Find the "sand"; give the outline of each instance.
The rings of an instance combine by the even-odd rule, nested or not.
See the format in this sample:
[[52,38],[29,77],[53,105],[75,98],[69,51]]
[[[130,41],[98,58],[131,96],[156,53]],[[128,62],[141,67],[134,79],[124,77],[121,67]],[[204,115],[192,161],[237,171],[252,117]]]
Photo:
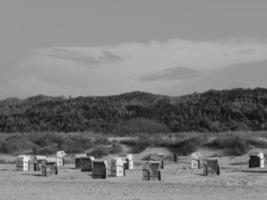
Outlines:
[[204,177],[202,169],[193,170],[189,169],[189,157],[181,157],[178,164],[171,162],[167,162],[162,173],[162,181],[142,181],[142,171],[141,166],[135,166],[135,170],[127,172],[126,177],[109,177],[105,180],[100,180],[92,179],[90,173],[74,169],[74,164],[69,164],[59,169],[59,175],[44,177],[40,176],[40,172],[23,172],[15,171],[15,164],[0,164],[0,200],[7,200],[86,200],[93,199],[98,200],[113,199],[124,200],[175,199],[183,200],[196,199],[203,200],[201,199],[212,200],[233,199],[237,200],[246,199],[261,200],[267,199],[267,169],[248,169],[247,164],[248,157],[245,155],[241,157],[221,157],[222,172],[220,176],[212,176]]

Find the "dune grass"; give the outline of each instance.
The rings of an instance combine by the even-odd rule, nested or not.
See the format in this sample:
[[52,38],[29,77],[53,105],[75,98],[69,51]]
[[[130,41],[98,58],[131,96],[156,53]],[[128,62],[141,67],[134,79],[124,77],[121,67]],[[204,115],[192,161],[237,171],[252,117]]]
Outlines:
[[0,153],[10,154],[14,154],[26,152],[34,152],[40,154],[52,154],[59,150],[63,150],[68,153],[77,153],[85,151],[87,149],[91,149],[101,145],[109,145],[112,143],[106,137],[102,136],[93,136],[92,134],[84,133],[66,133],[50,132],[45,133],[35,133],[13,134],[0,134]]
[[0,153],[9,154],[35,153],[46,155],[50,155],[59,150],[63,150],[69,154],[85,152],[90,152],[97,157],[101,157],[110,154],[120,154],[123,150],[121,144],[129,146],[131,149],[130,153],[140,153],[148,147],[162,147],[167,148],[172,152],[174,152],[180,155],[187,155],[203,147],[207,148],[224,150],[226,155],[238,156],[247,153],[252,147],[263,148],[267,148],[267,132],[234,132],[216,133],[211,135],[211,133],[199,133],[195,132],[189,133],[161,134],[142,134],[142,136],[136,137],[129,137],[126,139],[120,139],[119,141],[111,140],[108,136],[102,135],[96,135],[93,133],[69,133],[48,132],[44,133],[26,133],[4,134],[0,134]]
[[267,141],[257,138],[251,136],[237,135],[231,135],[229,136],[220,136],[214,139],[210,142],[205,145],[207,147],[213,149],[221,149],[225,150],[225,155],[239,156],[244,154],[254,147],[261,148],[267,148]]
[[144,136],[137,138],[139,139],[131,140],[124,140],[120,142],[123,144],[128,145],[132,147],[132,153],[140,153],[148,147],[163,147],[167,148],[172,152],[176,152],[181,155],[187,155],[195,151],[199,148],[204,144],[206,140],[205,137],[204,137],[192,135],[191,136],[183,137],[164,137],[156,136],[158,137]]
[[267,140],[262,139],[267,136],[266,132],[257,133],[251,132],[248,133],[244,132],[223,132],[225,133],[215,134],[211,135],[210,133],[206,134],[200,133],[182,133],[174,134],[168,137],[159,135],[155,136],[151,136],[147,135],[142,136],[137,139],[132,139],[122,140],[121,143],[132,147],[132,153],[140,153],[148,147],[163,147],[168,148],[171,152],[175,152],[179,155],[188,155],[196,151],[200,148],[206,148],[220,150],[224,150],[226,156],[239,156],[244,154],[254,147],[259,148],[267,148]]

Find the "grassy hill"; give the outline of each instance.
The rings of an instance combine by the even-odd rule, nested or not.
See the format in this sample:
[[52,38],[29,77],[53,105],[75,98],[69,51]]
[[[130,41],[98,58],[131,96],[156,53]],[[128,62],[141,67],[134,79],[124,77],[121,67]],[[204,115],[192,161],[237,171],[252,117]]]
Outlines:
[[172,97],[141,92],[134,92],[111,96],[99,97],[86,97],[68,98],[60,97],[36,96],[25,99],[7,99],[0,101],[0,132],[31,132],[35,131],[40,132],[52,131],[63,132],[89,131],[105,133],[110,133],[114,135],[126,135],[142,133],[162,133],[184,131],[213,132],[244,130],[267,130],[267,89],[259,88],[254,89],[236,89],[218,91],[212,90],[202,93],[196,93],[189,95],[178,97]]

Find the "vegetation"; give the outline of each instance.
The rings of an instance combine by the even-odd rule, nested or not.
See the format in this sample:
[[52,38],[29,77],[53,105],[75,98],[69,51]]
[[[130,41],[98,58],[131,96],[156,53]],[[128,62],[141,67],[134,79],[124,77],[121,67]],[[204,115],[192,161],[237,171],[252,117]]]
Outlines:
[[123,150],[122,146],[118,143],[113,143],[111,147],[110,152],[112,154],[119,154],[123,152]]
[[197,93],[180,97],[172,97],[157,95],[141,92],[133,92],[115,96],[99,97],[81,97],[73,98],[38,96],[28,98],[24,100],[16,99],[8,99],[0,101],[0,132],[5,132],[9,133],[18,132],[45,132],[49,131],[64,132],[80,132],[91,131],[99,133],[109,133],[115,135],[125,135],[149,133],[165,133],[183,131],[213,132],[245,130],[267,130],[267,89],[257,88],[255,89],[237,89],[217,91],[211,90],[204,93]]
[[111,154],[118,154],[123,152],[122,146],[117,142],[111,142],[107,137],[96,135],[89,133],[65,133],[49,132],[44,133],[40,133],[8,134],[0,134],[0,153],[9,154],[20,154],[24,153],[28,154],[32,154],[34,153],[44,155],[50,155],[55,154],[59,150],[63,150],[68,153],[81,153],[86,152],[98,158]]
[[210,136],[208,133],[201,133],[179,133],[171,135],[161,134],[153,135],[149,134],[145,134],[139,137],[134,137],[126,139],[112,140],[105,136],[95,135],[91,133],[68,133],[46,132],[47,133],[0,134],[0,153],[9,154],[31,154],[35,153],[45,155],[50,155],[54,154],[59,150],[63,150],[68,153],[81,153],[85,152],[98,158],[111,154],[119,154],[125,151],[121,145],[126,145],[130,148],[129,152],[134,153],[140,153],[148,147],[163,147],[180,155],[188,155],[203,147],[218,150],[222,150],[226,155],[237,156],[245,154],[253,147],[262,148],[267,148],[267,132],[228,132]]
[[17,162],[14,160],[10,160],[0,159],[0,164],[14,164]]
[[215,139],[206,145],[207,146],[210,148],[217,149],[221,149],[225,150],[225,154],[227,155],[238,156],[242,155],[248,152],[249,148],[249,146],[244,138],[240,138],[236,137],[235,138],[231,137],[220,137]]
[[127,145],[128,145],[132,147],[132,153],[140,153],[148,147],[163,147],[168,148],[171,152],[176,152],[180,155],[187,155],[195,151],[199,148],[203,146],[206,140],[205,137],[190,135],[190,136],[186,138],[178,137],[172,138],[152,137],[146,136],[142,136],[135,140],[124,140],[120,142]]
[[[248,152],[251,148],[255,147],[260,148],[267,148],[267,140],[258,136],[259,135],[263,135],[263,133],[249,135],[249,133],[238,132],[222,133],[221,135],[213,136],[213,140],[209,140],[210,136],[206,134],[201,135],[196,135],[196,133],[189,133],[185,136],[180,134],[175,135],[175,137],[171,137],[151,136],[147,135],[139,137],[138,139],[134,139],[122,140],[121,143],[132,147],[132,153],[140,153],[148,147],[163,147],[168,148],[171,152],[175,152],[179,155],[188,155],[194,152],[203,147],[216,150],[223,150],[225,155],[232,156],[239,156],[244,154]],[[266,138],[266,131],[265,136]],[[147,157],[143,158],[146,159]]]
[[35,133],[13,134],[0,134],[0,153],[4,153],[13,154],[25,152],[32,153],[34,152],[38,154],[45,154],[43,155],[55,154],[55,152],[59,150],[63,150],[68,153],[80,153],[86,150],[91,149],[98,148],[99,146],[110,145],[110,141],[106,138],[98,136],[94,138],[92,135],[84,133],[64,133],[49,132],[45,133]]
[[98,146],[100,147],[96,147],[90,154],[96,158],[101,158],[101,157],[109,155],[110,151],[108,150],[110,149],[104,146]]
[[[182,155],[186,155],[202,147],[227,150],[228,155],[241,155],[247,152],[251,146],[266,148],[267,144],[265,140],[260,140],[252,134],[245,132],[245,135],[233,134],[231,131],[262,131],[267,130],[267,89],[257,88],[255,89],[237,89],[217,91],[211,90],[204,93],[199,93],[178,97],[172,97],[140,92],[125,93],[120,95],[103,97],[82,97],[72,98],[37,96],[24,99],[8,99],[0,101],[0,149],[0,153],[33,152],[44,154],[52,154],[59,150],[63,150],[68,153],[89,152],[98,157],[112,153],[116,154],[122,152],[122,146],[118,143],[112,143],[106,135],[121,136],[139,136],[138,139],[121,141],[121,143],[131,146],[133,153],[139,153],[147,147],[165,147]],[[206,137],[210,134],[217,138],[207,143]],[[231,135],[221,135],[221,132],[228,132],[229,130]],[[174,138],[169,134],[175,134]]]
[[226,136],[218,137],[205,145],[207,147],[214,149],[221,149],[225,150],[225,154],[227,155],[238,156],[242,155],[246,153],[250,150],[253,145],[253,147],[262,148],[267,148],[267,141],[257,138],[249,136],[236,136],[232,135],[234,136]]

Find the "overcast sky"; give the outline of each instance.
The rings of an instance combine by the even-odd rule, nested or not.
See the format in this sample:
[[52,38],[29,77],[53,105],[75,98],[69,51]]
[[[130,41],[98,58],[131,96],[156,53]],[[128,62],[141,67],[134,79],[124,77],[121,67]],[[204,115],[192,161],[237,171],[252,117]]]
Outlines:
[[95,0],[0,0],[0,98],[15,97],[23,98],[40,94],[56,96],[62,95],[68,96],[108,95],[139,90],[161,94],[180,95],[212,89],[221,89],[239,87],[249,88],[260,87],[267,87],[267,80],[265,76],[267,72],[267,0],[261,0]]

